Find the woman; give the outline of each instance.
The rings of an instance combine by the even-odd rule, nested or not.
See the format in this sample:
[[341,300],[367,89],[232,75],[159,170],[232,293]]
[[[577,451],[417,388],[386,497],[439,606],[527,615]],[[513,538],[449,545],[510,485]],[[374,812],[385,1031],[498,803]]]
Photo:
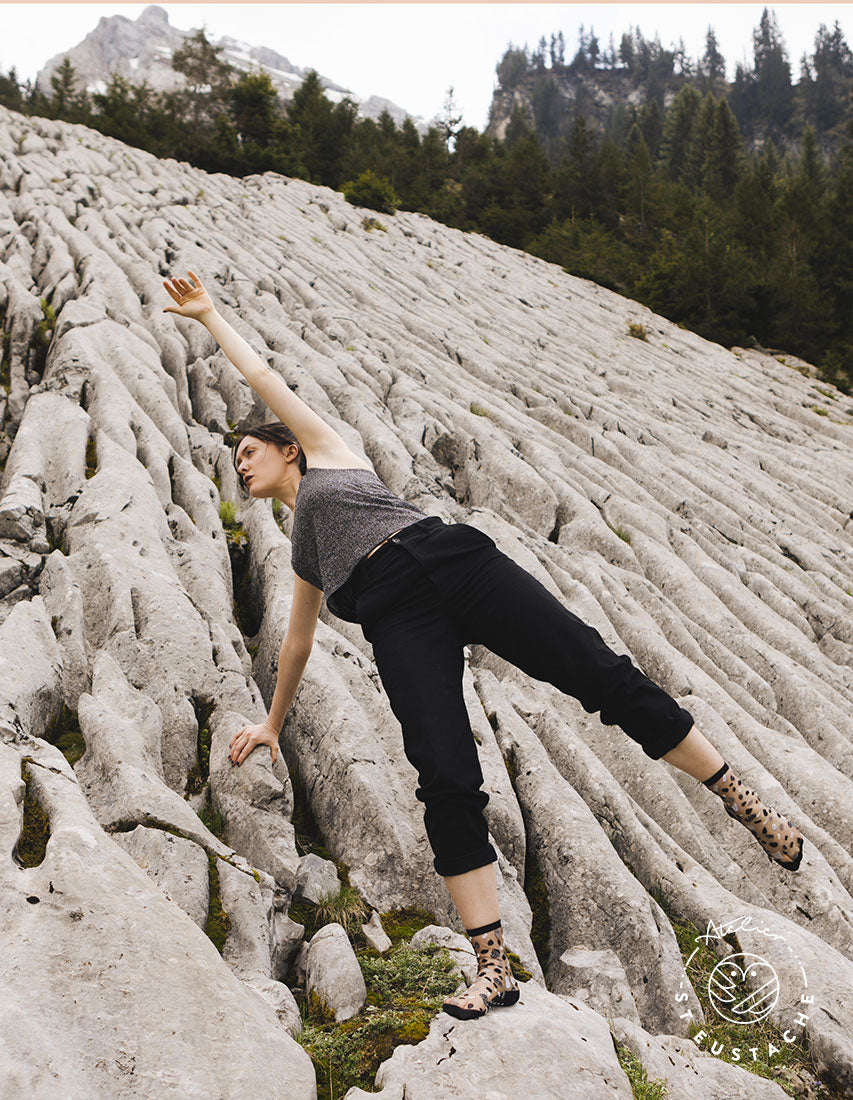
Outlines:
[[163,310],[201,322],[280,422],[247,431],[234,448],[233,462],[250,496],[279,498],[293,513],[292,549],[295,578],[290,620],[280,656],[278,681],[266,722],[239,730],[230,741],[230,759],[239,765],[257,745],[268,745],[275,760],[280,729],[307,662],[324,590],[330,612],[359,624],[373,648],[377,668],[402,732],[406,756],[418,772],[417,798],[425,804],[424,819],[437,873],[442,876],[475,950],[479,974],[468,990],[445,1001],[443,1010],[461,1019],[480,1017],[493,1007],[515,1004],[520,994],[504,948],[493,863],[497,858],[482,811],[488,799],[462,692],[463,645],[478,642],[539,680],[550,682],[609,724],[617,724],[653,759],[665,759],[722,797],[726,811],[751,829],[771,859],[794,871],[800,866],[803,835],[779,813],[765,807],[694,725],[692,716],[623,656],[608,649],[598,632],[569,611],[535,578],[500,551],[487,535],[464,523],[447,524],[390,493],[371,468],[348,448],[343,438],[301,401],[217,312],[199,277],[189,270],[190,279],[163,280],[175,304]]

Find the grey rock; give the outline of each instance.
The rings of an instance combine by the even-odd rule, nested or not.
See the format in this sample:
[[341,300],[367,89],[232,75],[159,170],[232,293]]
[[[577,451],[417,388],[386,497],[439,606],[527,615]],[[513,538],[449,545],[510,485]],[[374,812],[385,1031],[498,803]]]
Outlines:
[[113,838],[152,879],[168,899],[177,905],[204,931],[207,924],[209,904],[208,859],[205,851],[192,841],[161,830],[137,825],[132,831],[114,833]]
[[[2,1060],[3,1089],[11,1095],[118,1096],[268,1094],[309,1099],[316,1097],[315,1071],[307,1054],[283,1028],[275,1012],[233,974],[200,928],[99,825],[61,752],[36,740],[27,749],[34,792],[51,821],[52,831],[42,863],[25,868],[6,859],[0,871],[0,886],[5,900],[0,917],[0,935],[4,944],[0,968],[7,1019]],[[0,741],[0,843],[10,853],[21,831],[24,793],[19,750]]]
[[57,549],[47,557],[39,579],[39,592],[43,599],[46,611],[50,616],[51,625],[61,652],[62,666],[63,701],[70,710],[76,712],[81,694],[89,691],[91,684],[89,655],[87,651],[85,636],[85,614],[82,594],[67,558]]
[[218,711],[212,716],[210,725],[212,742],[210,785],[212,805],[227,823],[225,833],[228,843],[238,850],[256,867],[265,871],[290,895],[294,894],[300,858],[296,849],[294,829],[290,819],[293,812],[293,795],[285,765],[280,756],[272,769],[269,765],[270,753],[266,748],[254,752],[238,766],[232,765],[227,754],[231,736],[247,721],[233,711]]
[[[79,490],[84,480],[85,455],[90,419],[79,404],[55,392],[34,392],[26,404],[20,425],[14,439],[3,476],[4,493],[12,491],[16,482],[26,478],[35,483],[45,498],[45,509],[62,503]],[[5,494],[0,514],[6,510]],[[43,515],[38,522],[43,523]]]
[[292,992],[283,982],[276,981],[263,972],[240,972],[239,975],[244,986],[253,991],[264,1004],[273,1010],[282,1028],[295,1039],[304,1028],[299,1006]]
[[0,625],[4,622],[16,605],[22,602],[30,600],[34,594],[32,589],[29,584],[25,583],[13,589],[0,600]]
[[62,657],[46,611],[44,600],[38,595],[14,604],[0,626],[0,729],[14,730],[23,735],[27,744],[31,738],[41,738],[50,730],[60,713],[62,701]]
[[228,912],[232,927],[223,950],[223,957],[234,970],[270,974],[271,929],[273,914],[274,881],[271,876],[260,872],[248,874],[223,860],[217,860],[217,869],[219,877],[222,906]]
[[300,858],[294,886],[297,895],[315,904],[319,904],[323,897],[336,897],[340,891],[341,883],[334,863],[313,853],[308,853]]
[[616,953],[610,949],[592,950],[581,947],[572,947],[563,952],[558,961],[564,972],[554,982],[552,990],[560,995],[583,1001],[598,1012],[607,1017],[616,1015],[630,1019],[640,1026],[640,1020],[625,970]]
[[[420,929],[411,937],[410,946],[414,949],[420,949],[427,945],[433,945],[447,950],[450,957],[466,986],[475,979],[478,971],[477,959],[470,940],[466,936],[447,928],[434,925],[427,925]],[[509,942],[506,946],[511,949]]]
[[38,482],[29,476],[20,475],[11,478],[0,505],[0,537],[16,539],[33,543],[44,544],[46,550],[44,510],[41,487]]
[[369,946],[380,954],[384,954],[392,946],[392,942],[382,926],[381,918],[376,910],[373,910],[369,921],[361,926],[365,938]]
[[273,916],[272,931],[271,962],[271,970],[273,978],[283,982],[303,940],[304,926],[293,920],[283,912],[275,911]]
[[304,973],[306,997],[315,993],[334,1015],[336,1021],[341,1022],[355,1016],[365,1004],[367,992],[363,976],[345,929],[338,922],[332,922],[320,928],[306,945],[300,959],[300,972]]
[[[24,575],[24,571],[20,563],[13,559],[5,555],[0,558],[0,596],[5,596],[19,585]],[[3,550],[0,546],[0,554]]]
[[[433,1020],[428,1037],[417,1045],[398,1045],[377,1072],[375,1094],[351,1087],[343,1100],[361,1100],[372,1094],[387,1100],[425,1100],[436,1097],[476,1099],[524,1096],[556,1100],[571,1096],[631,1100],[633,1091],[617,1059],[606,1019],[583,1003],[550,993],[535,981],[519,983],[520,999],[514,1006],[493,1009],[478,1021],[460,1021],[442,1012]],[[531,1064],[531,1052],[536,1050],[536,1065]]]
[[[782,1100],[789,1095],[780,1085],[700,1049],[695,1043],[674,1035],[659,1034],[653,1035],[645,1031],[634,1020],[616,1016],[609,1022],[615,1040],[628,1049],[642,1064],[649,1080],[663,1081],[672,1096],[688,1095],[700,1097],[704,1100]],[[744,1048],[735,1056],[733,1051],[726,1052],[745,1061],[753,1056]]]

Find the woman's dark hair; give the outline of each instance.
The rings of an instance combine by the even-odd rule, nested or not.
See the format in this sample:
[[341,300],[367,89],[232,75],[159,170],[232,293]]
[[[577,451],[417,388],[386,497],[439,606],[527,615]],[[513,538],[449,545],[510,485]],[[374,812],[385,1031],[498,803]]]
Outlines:
[[[296,444],[299,448],[299,453],[297,461],[300,472],[304,475],[307,469],[307,464],[304,453],[296,438],[287,426],[283,422],[279,421],[257,426],[246,430],[237,438],[232,447],[232,463],[237,471],[237,451],[240,444],[247,435],[265,442],[271,442],[281,448],[289,444]],[[248,495],[242,476],[238,473],[238,477],[241,490]]]

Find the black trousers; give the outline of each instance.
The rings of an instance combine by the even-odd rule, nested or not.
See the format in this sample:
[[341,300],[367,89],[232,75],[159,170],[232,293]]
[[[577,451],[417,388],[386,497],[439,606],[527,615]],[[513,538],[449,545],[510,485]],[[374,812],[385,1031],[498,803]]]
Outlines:
[[425,803],[424,820],[438,875],[458,875],[498,859],[482,812],[490,797],[480,789],[484,778],[463,697],[464,644],[479,643],[536,679],[546,681],[579,700],[587,713],[599,712],[602,724],[617,725],[653,759],[658,759],[688,735],[694,717],[640,671],[626,655],[616,655],[593,628],[568,610],[533,576],[497,548],[492,538],[464,523],[446,524],[438,517],[428,517],[405,528],[369,558],[363,558],[348,581],[365,638],[371,642],[380,678],[402,730],[405,755],[418,773],[417,799]]

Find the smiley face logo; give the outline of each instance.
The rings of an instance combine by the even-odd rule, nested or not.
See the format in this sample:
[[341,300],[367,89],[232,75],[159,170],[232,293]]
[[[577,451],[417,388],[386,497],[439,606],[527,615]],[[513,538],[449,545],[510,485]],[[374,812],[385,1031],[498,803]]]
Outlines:
[[732,1023],[755,1023],[768,1015],[778,1001],[780,989],[779,979],[772,966],[763,957],[749,953],[739,953],[727,956],[715,966],[708,980],[708,992],[712,1006],[721,1017]]

